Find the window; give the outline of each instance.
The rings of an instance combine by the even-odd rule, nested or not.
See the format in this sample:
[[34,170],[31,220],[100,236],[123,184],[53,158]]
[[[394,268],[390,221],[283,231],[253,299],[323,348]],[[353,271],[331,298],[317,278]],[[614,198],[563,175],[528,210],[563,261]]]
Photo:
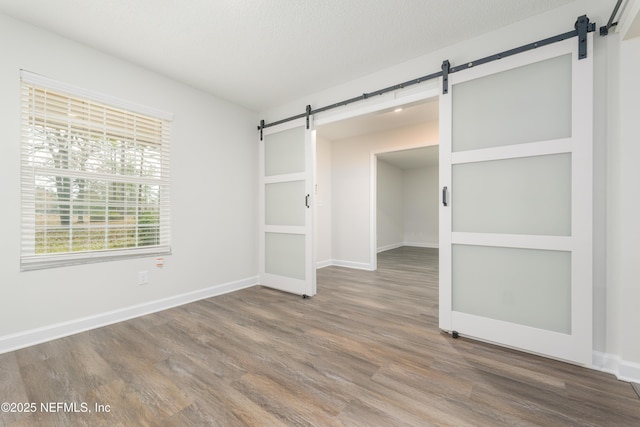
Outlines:
[[41,76],[23,71],[21,85],[21,206],[22,230],[21,269],[26,270],[136,256],[145,256],[170,253],[169,194],[169,150],[171,115],[77,89]]

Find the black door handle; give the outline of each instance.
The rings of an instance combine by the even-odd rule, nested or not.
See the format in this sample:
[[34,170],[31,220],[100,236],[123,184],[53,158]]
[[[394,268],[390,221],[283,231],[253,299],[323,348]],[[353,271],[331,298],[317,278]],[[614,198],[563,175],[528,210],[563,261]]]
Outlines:
[[305,205],[308,209],[310,207],[309,204],[309,200],[310,194],[307,194],[305,198]]
[[444,186],[442,190],[442,202],[443,206],[448,206],[447,195],[447,186]]

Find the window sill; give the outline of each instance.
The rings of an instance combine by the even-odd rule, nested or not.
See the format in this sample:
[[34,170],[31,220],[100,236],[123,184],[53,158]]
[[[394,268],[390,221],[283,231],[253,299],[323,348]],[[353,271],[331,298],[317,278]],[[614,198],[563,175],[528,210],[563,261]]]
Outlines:
[[21,260],[20,271],[29,271],[95,263],[147,257],[170,255],[172,249],[168,246],[145,249],[133,249],[101,251],[78,253],[53,254],[41,255],[23,256]]

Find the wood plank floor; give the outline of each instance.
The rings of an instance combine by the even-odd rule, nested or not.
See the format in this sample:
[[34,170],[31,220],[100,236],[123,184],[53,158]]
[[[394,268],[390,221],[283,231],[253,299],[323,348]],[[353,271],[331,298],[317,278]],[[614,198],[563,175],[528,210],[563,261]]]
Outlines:
[[[402,248],[381,254],[376,273],[329,267],[318,271],[318,295],[308,300],[258,286],[21,350],[0,355],[0,402],[37,403],[36,413],[0,412],[0,425],[25,426],[216,426],[446,426],[640,426],[640,402],[632,387],[610,375],[461,338],[454,340],[437,329],[437,249]],[[58,407],[56,402],[76,403],[77,407]],[[44,412],[42,404],[59,412]],[[95,404],[104,405],[100,413]]]

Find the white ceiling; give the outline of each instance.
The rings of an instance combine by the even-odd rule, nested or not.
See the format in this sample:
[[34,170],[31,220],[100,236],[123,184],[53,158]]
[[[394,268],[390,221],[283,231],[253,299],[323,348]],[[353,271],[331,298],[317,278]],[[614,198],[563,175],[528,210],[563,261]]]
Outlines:
[[255,111],[261,111],[396,64],[577,0],[240,0],[0,0],[0,12],[20,19],[160,73]]
[[438,121],[439,113],[437,98],[436,99],[403,106],[400,111],[394,108],[351,118],[350,119],[334,122],[316,127],[319,135],[326,139],[334,141],[366,134],[381,132],[428,122]]
[[378,154],[376,158],[399,168],[405,170],[429,166],[437,166],[439,163],[439,145],[434,145],[436,146],[425,147],[398,151],[386,153]]

